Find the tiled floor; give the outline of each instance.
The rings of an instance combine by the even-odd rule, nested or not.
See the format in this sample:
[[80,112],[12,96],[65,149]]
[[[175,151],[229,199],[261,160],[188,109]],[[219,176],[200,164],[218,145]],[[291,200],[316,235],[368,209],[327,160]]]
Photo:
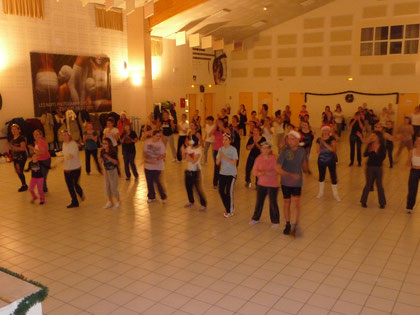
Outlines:
[[[343,138],[339,145],[339,189],[343,200],[340,204],[334,201],[327,183],[325,198],[317,201],[317,172],[314,154],[310,160],[315,175],[305,178],[302,202],[302,237],[296,239],[282,235],[282,229],[272,230],[269,225],[267,203],[261,224],[253,226],[247,225],[254,208],[256,192],[243,187],[245,155],[241,156],[239,177],[235,190],[236,216],[225,220],[218,193],[211,186],[212,163],[204,167],[206,192],[209,202],[208,210],[204,212],[183,207],[187,200],[183,184],[183,165],[167,162],[165,177],[169,198],[167,204],[147,204],[144,176],[137,182],[120,179],[121,210],[104,210],[103,178],[95,173],[90,176],[83,174],[81,181],[87,197],[79,209],[66,209],[69,199],[58,158],[53,163],[57,167],[50,172],[47,205],[30,205],[30,193],[17,193],[18,181],[11,164],[0,164],[0,196],[2,203],[0,210],[0,265],[43,283],[50,288],[50,294],[43,306],[46,314],[234,314],[420,314],[420,221],[418,213],[407,215],[404,210],[407,187],[408,170],[402,162],[393,169],[385,168],[384,181],[388,204],[385,210],[379,210],[376,193],[371,193],[367,209],[361,208],[358,203],[364,182],[364,168],[348,167],[348,142]],[[141,171],[141,159],[137,162]]]

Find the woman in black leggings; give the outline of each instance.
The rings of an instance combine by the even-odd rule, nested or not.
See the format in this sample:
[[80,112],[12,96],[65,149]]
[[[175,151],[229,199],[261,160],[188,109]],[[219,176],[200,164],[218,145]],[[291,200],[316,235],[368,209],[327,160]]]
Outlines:
[[408,162],[408,164],[411,168],[409,177],[408,188],[407,204],[406,208],[409,215],[415,206],[418,187],[420,176],[420,137],[416,137],[416,140],[414,144],[414,149],[410,151]]
[[349,127],[351,128],[350,141],[350,162],[349,166],[352,166],[354,163],[355,149],[355,145],[357,148],[357,156],[358,166],[361,166],[361,153],[363,125],[363,121],[360,113],[356,111],[354,118],[350,120]]
[[319,182],[319,192],[317,196],[318,199],[324,196],[324,192],[326,171],[328,167],[331,179],[332,189],[333,195],[336,201],[341,201],[338,193],[337,184],[336,161],[336,140],[331,134],[332,130],[329,126],[325,126],[321,128],[321,137],[317,139],[317,151],[319,155],[318,158]]
[[21,186],[18,190],[18,192],[22,192],[27,190],[28,188],[25,177],[24,173],[25,164],[27,159],[26,144],[26,140],[21,134],[20,126],[14,123],[11,127],[12,139],[8,142],[9,149],[11,152],[12,158],[14,165],[15,170],[21,182]]

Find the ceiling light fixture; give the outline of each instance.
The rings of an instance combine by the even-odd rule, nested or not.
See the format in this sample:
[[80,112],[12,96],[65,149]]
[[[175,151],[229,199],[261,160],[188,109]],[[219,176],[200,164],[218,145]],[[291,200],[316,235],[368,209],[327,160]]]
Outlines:
[[315,3],[315,0],[306,0],[300,3],[300,5],[304,7],[311,5]]
[[266,24],[267,24],[267,22],[262,20],[263,21],[259,21],[253,24],[251,24],[252,27],[257,28],[262,26]]
[[223,9],[217,12],[212,15],[211,16],[211,17],[215,17],[219,18],[224,16],[230,13],[232,11],[229,9]]

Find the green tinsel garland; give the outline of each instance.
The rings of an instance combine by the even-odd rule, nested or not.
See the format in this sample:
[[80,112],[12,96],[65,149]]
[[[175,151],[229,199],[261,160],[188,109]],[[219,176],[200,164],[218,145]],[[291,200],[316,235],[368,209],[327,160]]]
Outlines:
[[0,267],[0,272],[3,272],[15,277],[32,284],[40,288],[40,290],[26,297],[21,301],[16,309],[13,314],[16,315],[25,315],[31,307],[38,303],[42,302],[48,295],[48,288],[40,283],[30,280],[26,278],[22,275],[15,273],[5,268]]

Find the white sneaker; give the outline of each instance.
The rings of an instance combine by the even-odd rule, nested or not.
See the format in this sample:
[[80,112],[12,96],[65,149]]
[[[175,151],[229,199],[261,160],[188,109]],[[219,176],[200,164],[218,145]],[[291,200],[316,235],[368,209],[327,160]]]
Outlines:
[[112,207],[113,205],[109,200],[103,208],[106,209],[108,209]]
[[252,219],[249,223],[249,225],[254,225],[259,223],[260,222]]
[[208,208],[205,206],[201,206],[199,210],[202,211],[204,211]]
[[156,199],[149,199],[148,198],[147,203],[151,203],[156,201]]
[[224,215],[225,218],[228,218],[232,215],[229,213],[225,212]]
[[192,203],[188,203],[184,205],[185,208],[189,208],[195,205]]
[[279,224],[272,224],[271,227],[271,229],[277,229],[279,226]]
[[120,202],[117,202],[114,206],[113,208],[115,209],[119,209],[120,207]]

